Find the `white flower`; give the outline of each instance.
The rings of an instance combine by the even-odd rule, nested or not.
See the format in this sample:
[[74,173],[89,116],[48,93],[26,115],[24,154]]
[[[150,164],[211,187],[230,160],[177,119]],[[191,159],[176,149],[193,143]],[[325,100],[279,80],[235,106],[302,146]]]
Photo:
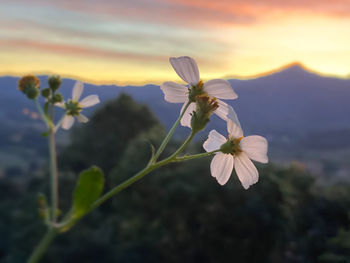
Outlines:
[[227,128],[229,135],[227,139],[215,130],[212,130],[209,134],[208,139],[204,142],[203,147],[207,152],[209,152],[220,149],[221,151],[217,153],[212,160],[210,167],[212,176],[215,177],[220,185],[224,185],[230,178],[234,166],[237,175],[244,188],[247,189],[258,181],[258,171],[250,159],[263,163],[267,163],[268,161],[267,153],[268,145],[267,140],[263,137],[255,135],[251,136],[243,137],[243,132],[239,124],[228,119],[227,124]]
[[72,99],[71,99],[64,103],[56,103],[55,105],[57,106],[65,109],[66,114],[62,122],[62,128],[65,129],[70,129],[72,126],[74,122],[74,116],[77,118],[78,122],[85,123],[88,121],[88,118],[82,114],[81,113],[82,109],[85,108],[93,106],[99,103],[100,101],[98,96],[96,95],[90,95],[79,101],[80,98],[84,88],[83,83],[79,81],[77,81],[73,88],[72,95]]
[[191,127],[191,113],[196,110],[196,105],[194,99],[196,95],[203,94],[207,94],[211,97],[219,98],[217,100],[219,106],[215,113],[221,118],[227,121],[227,116],[229,112],[227,104],[219,99],[227,99],[229,100],[236,99],[238,96],[233,90],[229,82],[222,79],[214,79],[204,83],[200,81],[198,68],[196,63],[193,58],[185,56],[176,58],[172,57],[169,59],[172,66],[181,79],[185,81],[188,85],[188,87],[174,82],[164,82],[161,86],[166,101],[172,103],[185,103],[181,110],[182,111],[190,99],[192,102],[187,109],[181,121],[181,125]]

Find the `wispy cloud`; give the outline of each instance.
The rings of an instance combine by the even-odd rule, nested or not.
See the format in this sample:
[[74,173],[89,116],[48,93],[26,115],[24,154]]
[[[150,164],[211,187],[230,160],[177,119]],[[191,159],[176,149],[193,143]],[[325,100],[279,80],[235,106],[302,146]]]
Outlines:
[[[71,68],[70,61],[80,59],[77,63],[88,64],[91,59],[102,68],[113,61],[113,67],[119,62],[119,68],[128,67],[130,73],[134,67],[140,70],[140,64],[147,63],[148,67],[164,77],[168,68],[168,56],[189,55],[195,57],[200,63],[203,76],[211,77],[236,74],[245,75],[255,74],[298,60],[317,70],[337,74],[349,74],[348,66],[350,47],[350,5],[350,0],[287,0],[283,1],[271,0],[101,0],[2,0],[0,6],[0,71],[16,71],[16,63],[23,63],[11,58],[11,54],[18,59],[17,50],[26,55],[35,52],[37,56],[45,56],[45,62],[51,56],[61,55],[61,68]],[[101,79],[107,75],[86,69],[77,75],[94,74],[91,78]],[[55,71],[54,66],[49,63],[39,67],[47,67],[49,71]],[[142,77],[145,73],[132,71]],[[26,70],[33,65],[26,65]]]
[[5,47],[10,47],[13,49],[23,49],[36,51],[53,53],[65,55],[83,56],[90,57],[101,57],[107,59],[135,60],[140,62],[151,61],[163,61],[167,60],[168,56],[160,56],[152,55],[121,52],[109,50],[103,50],[96,48],[81,47],[72,45],[59,44],[40,41],[32,41],[23,39],[19,39],[15,40],[14,39],[8,40],[0,39],[0,46]]

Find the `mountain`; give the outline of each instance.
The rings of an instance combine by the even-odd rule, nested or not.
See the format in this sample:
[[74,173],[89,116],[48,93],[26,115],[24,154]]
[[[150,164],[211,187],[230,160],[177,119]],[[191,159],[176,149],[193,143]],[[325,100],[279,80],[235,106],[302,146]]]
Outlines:
[[[331,148],[350,150],[350,79],[342,79],[318,75],[299,64],[292,64],[272,73],[250,79],[230,79],[229,81],[239,97],[236,101],[229,101],[236,111],[246,134],[259,134],[267,137],[270,143],[271,155],[277,161],[303,160],[302,156],[308,155],[312,152],[323,156]],[[102,102],[113,99],[122,92],[130,94],[137,101],[147,104],[168,129],[176,119],[182,105],[178,104],[171,104],[164,101],[159,85],[132,86],[96,85],[86,84],[83,97],[90,94],[98,94]],[[19,131],[26,125],[39,125],[39,121],[34,121],[23,114],[23,107],[35,112],[34,106],[16,89],[18,78],[14,77],[0,77],[0,119],[3,127],[9,125]],[[206,133],[202,132],[202,138],[206,136],[208,131],[214,128],[226,135],[225,124],[214,115]],[[61,91],[66,98],[70,97],[71,91],[75,81],[70,79],[64,79]],[[180,135],[188,134],[188,128],[181,128]],[[47,77],[40,76],[42,83],[47,83]],[[88,109],[87,114],[91,114],[96,108]]]

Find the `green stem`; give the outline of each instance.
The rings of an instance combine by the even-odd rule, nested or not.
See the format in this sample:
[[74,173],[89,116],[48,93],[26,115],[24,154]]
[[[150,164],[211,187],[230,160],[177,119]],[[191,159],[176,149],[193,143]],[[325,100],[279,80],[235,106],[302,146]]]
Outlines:
[[[56,147],[55,138],[55,132],[54,127],[50,127],[49,133],[49,142],[50,164],[50,175],[51,197],[51,221],[52,223],[56,223],[56,217],[58,206],[58,182],[57,161]],[[54,114],[53,104],[50,110],[50,117],[52,122],[53,122]]]
[[49,129],[52,127],[52,123],[50,119],[48,117],[44,112],[41,107],[37,99],[36,98],[35,103],[36,107],[40,115],[45,123]]
[[105,194],[94,203],[91,208],[89,212],[93,210],[112,197],[126,188],[142,178],[143,177],[155,169],[159,167],[158,165],[154,164],[148,166],[139,172],[135,175],[114,188]]
[[179,157],[177,157],[174,161],[178,162],[183,161],[194,159],[201,158],[213,155],[215,153],[220,151],[221,150],[216,150],[214,151],[208,152],[192,155],[185,156]]
[[38,245],[33,252],[27,262],[28,263],[35,263],[39,261],[39,260],[46,251],[49,246],[57,234],[58,232],[58,230],[54,228],[50,228],[46,234]]
[[157,151],[154,156],[151,160],[150,163],[151,163],[155,162],[163,151],[166,146],[171,138],[178,125],[179,124],[187,109],[191,103],[192,102],[188,102],[185,106],[179,117],[170,130]]
[[185,141],[179,148],[176,152],[175,152],[169,157],[163,160],[156,163],[150,164],[138,173],[129,179],[125,181],[119,185],[115,187],[100,198],[93,204],[90,210],[90,212],[112,197],[126,188],[142,178],[143,177],[152,171],[173,161],[175,161],[176,158],[191,141],[195,135],[196,134],[192,132],[188,138]]
[[[50,130],[50,160],[52,204],[52,224],[58,227],[56,228],[51,227],[48,232],[36,248],[27,263],[36,263],[47,249],[49,245],[57,234],[59,230],[63,230],[67,225],[76,223],[78,220],[69,217],[74,212],[70,211],[61,224],[56,224],[56,210],[58,206],[58,196],[57,169],[55,143],[55,131],[53,127]],[[190,135],[180,147],[170,157],[158,162],[154,162],[159,156],[167,144],[190,103],[187,103],[179,118],[174,125],[164,140],[152,161],[145,168],[129,179],[114,188],[105,194],[94,203],[89,210],[89,213],[115,195],[139,180],[152,171],[169,163],[178,161],[177,157],[192,140],[196,133],[192,131]]]

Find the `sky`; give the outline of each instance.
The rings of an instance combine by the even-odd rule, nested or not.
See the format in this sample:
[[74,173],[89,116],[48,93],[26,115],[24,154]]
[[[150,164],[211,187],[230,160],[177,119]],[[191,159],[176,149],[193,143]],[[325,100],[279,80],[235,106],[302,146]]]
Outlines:
[[49,74],[56,74],[94,83],[130,84],[160,83],[167,80],[180,81],[167,60],[173,56],[191,56],[197,61],[202,79],[256,76],[294,62],[302,63],[306,67],[323,74],[344,77],[350,77],[350,0],[208,0],[0,0],[0,75]]

